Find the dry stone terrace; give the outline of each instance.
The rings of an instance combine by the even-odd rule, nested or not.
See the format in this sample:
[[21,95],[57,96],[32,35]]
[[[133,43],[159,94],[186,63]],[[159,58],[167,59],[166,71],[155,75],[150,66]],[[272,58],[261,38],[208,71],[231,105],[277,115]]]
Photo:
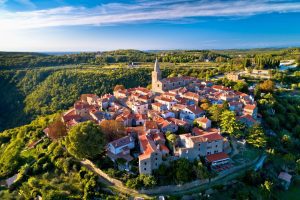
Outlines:
[[[223,101],[228,101],[229,109],[236,113],[237,119],[249,126],[259,122],[257,115],[257,106],[255,101],[250,95],[232,90],[233,89],[219,85],[215,85],[211,82],[207,81],[202,81],[192,77],[181,77],[162,79],[158,61],[156,60],[152,76],[152,91],[146,88],[140,87],[114,91],[113,94],[106,94],[100,97],[95,94],[83,94],[79,100],[75,102],[73,107],[62,115],[62,120],[66,125],[68,129],[77,124],[84,121],[91,120],[98,124],[105,120],[115,120],[124,125],[126,129],[127,136],[111,142],[107,146],[108,156],[114,161],[120,158],[130,161],[134,155],[130,152],[138,143],[140,152],[138,156],[139,162],[139,172],[142,174],[151,174],[153,170],[157,169],[162,163],[179,158],[186,158],[190,160],[198,159],[203,156],[209,162],[214,166],[230,162],[230,157],[226,154],[230,152],[230,147],[228,139],[224,138],[218,127],[213,127],[210,119],[206,117],[206,112],[198,106],[201,101],[205,99],[212,104],[222,105]],[[169,149],[170,145],[166,145],[166,132],[177,133],[179,130],[183,130],[184,134],[180,134],[177,141],[173,144],[174,148]],[[198,123],[199,127],[194,127],[194,123]]]

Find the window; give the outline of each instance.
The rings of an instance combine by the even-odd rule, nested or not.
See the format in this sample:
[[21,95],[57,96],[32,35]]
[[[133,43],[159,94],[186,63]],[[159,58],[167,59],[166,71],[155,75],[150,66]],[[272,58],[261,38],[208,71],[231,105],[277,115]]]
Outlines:
[[159,84],[156,86],[159,87]]
[[207,152],[207,155],[210,155],[210,152]]
[[146,171],[146,168],[143,169]]
[[158,160],[156,157],[155,160]]
[[147,162],[145,162],[144,165],[147,165]]

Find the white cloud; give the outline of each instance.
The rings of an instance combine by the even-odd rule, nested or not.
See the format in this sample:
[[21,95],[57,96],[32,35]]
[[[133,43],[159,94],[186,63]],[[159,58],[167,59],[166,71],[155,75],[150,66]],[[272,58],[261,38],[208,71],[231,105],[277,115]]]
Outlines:
[[[109,25],[125,23],[136,23],[158,21],[180,21],[188,18],[211,17],[234,17],[249,16],[263,13],[284,12],[300,12],[300,2],[290,1],[259,0],[227,1],[212,1],[204,0],[200,1],[190,0],[154,0],[150,2],[143,0],[139,0],[134,4],[114,3],[104,4],[93,8],[77,7],[60,7],[51,9],[19,12],[0,11],[0,25],[1,29],[26,29],[63,26],[94,25],[98,26],[103,25]],[[19,0],[23,2],[31,3],[27,0]],[[6,0],[0,0],[0,4]]]

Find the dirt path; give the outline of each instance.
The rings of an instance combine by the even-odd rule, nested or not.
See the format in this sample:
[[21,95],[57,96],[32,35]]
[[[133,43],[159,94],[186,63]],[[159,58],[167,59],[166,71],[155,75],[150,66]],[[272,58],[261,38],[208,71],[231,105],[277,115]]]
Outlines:
[[103,183],[108,186],[108,188],[112,190],[115,193],[121,193],[127,195],[125,196],[134,197],[141,197],[146,199],[150,199],[152,198],[147,195],[143,194],[140,193],[136,190],[128,188],[125,186],[124,185],[121,181],[114,179],[111,178],[101,170],[94,165],[91,161],[87,160],[83,160],[82,162],[81,160],[81,165],[85,166],[87,168],[97,174],[99,178],[99,181]]

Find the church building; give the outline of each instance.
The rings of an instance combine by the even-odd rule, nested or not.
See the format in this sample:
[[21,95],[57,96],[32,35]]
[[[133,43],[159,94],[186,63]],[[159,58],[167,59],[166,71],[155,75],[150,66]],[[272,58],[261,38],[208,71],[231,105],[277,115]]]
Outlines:
[[197,81],[197,79],[193,77],[189,77],[185,76],[185,77],[182,76],[167,78],[162,79],[162,72],[161,72],[159,64],[158,59],[156,59],[154,67],[154,71],[152,71],[152,91],[156,93],[162,93],[171,90],[175,89],[189,85],[189,84]]

